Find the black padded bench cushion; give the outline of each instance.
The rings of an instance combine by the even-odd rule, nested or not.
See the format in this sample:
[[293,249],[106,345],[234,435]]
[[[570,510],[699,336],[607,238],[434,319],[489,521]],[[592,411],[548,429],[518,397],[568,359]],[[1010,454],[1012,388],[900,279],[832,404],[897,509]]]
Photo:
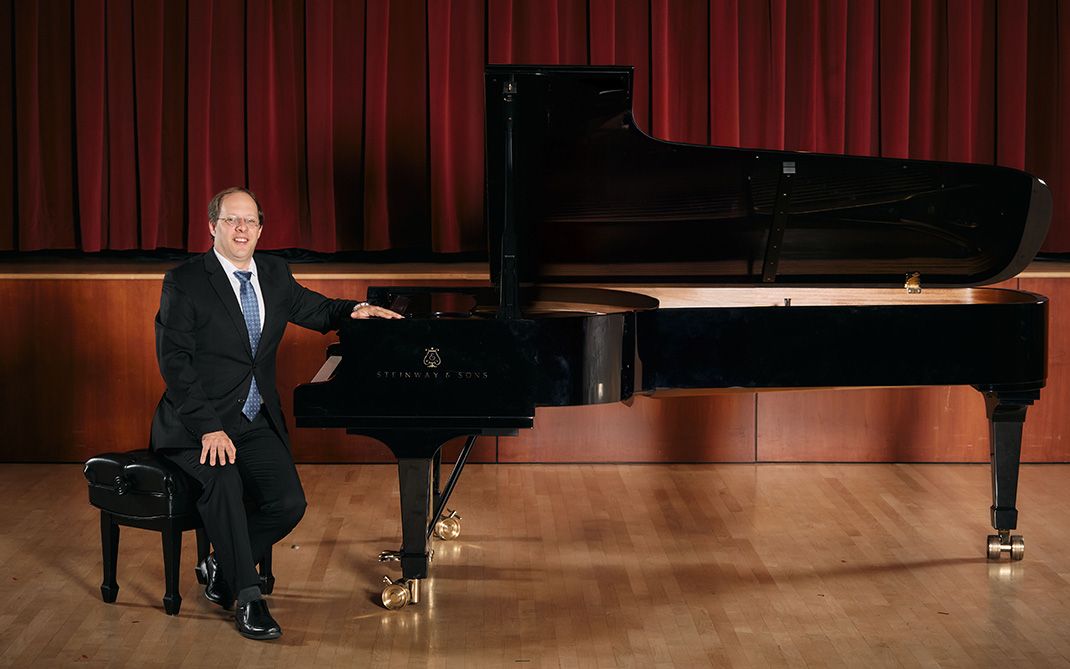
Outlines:
[[199,485],[170,461],[147,450],[119,453],[106,453],[91,458],[86,462],[84,473],[89,485],[89,501],[93,506],[117,515],[142,519],[172,518],[195,514],[197,499],[201,493]]

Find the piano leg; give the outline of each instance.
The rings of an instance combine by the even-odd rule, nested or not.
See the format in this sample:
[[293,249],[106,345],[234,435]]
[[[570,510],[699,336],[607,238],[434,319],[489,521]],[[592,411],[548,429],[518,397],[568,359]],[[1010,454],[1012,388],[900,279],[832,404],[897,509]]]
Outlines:
[[385,551],[379,555],[380,562],[397,561],[401,563],[402,575],[400,579],[383,578],[386,584],[382,594],[383,605],[390,609],[397,609],[419,601],[420,580],[427,578],[432,554],[430,547],[431,535],[445,523],[451,532],[439,531],[440,538],[453,538],[459,534],[459,517],[454,512],[443,518],[439,518],[452,492],[475,441],[475,437],[470,435],[444,490],[440,491],[441,446],[451,439],[460,435],[456,432],[418,431],[375,432],[369,430],[368,435],[378,439],[388,446],[398,459],[398,469],[402,530],[402,545],[399,551]]
[[399,609],[409,604],[417,604],[420,598],[420,580],[427,577],[431,558],[427,528],[432,498],[431,487],[432,457],[402,457],[398,456],[398,468],[402,529],[402,545],[399,551],[385,551],[379,554],[379,562],[397,561],[401,563],[402,577],[395,580],[386,575],[383,580],[386,584],[381,596],[382,604],[389,609]]
[[1038,391],[1028,392],[1011,392],[989,391],[984,393],[987,417],[989,421],[990,453],[993,499],[991,510],[992,527],[999,533],[988,537],[987,554],[988,559],[998,559],[1004,552],[1009,553],[1013,560],[1021,560],[1024,555],[1024,540],[1022,536],[1010,534],[1017,524],[1016,498],[1023,426],[1028,408],[1038,396]]
[[430,562],[429,541],[427,534],[428,520],[431,513],[431,478],[432,461],[426,458],[398,458],[399,487],[401,495],[402,534],[402,546],[400,560],[404,579],[422,579],[427,577]]

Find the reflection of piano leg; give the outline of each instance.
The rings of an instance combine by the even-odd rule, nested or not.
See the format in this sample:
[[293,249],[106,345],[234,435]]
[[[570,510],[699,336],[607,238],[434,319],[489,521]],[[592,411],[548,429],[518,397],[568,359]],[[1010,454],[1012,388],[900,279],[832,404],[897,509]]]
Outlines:
[[1024,555],[1024,540],[1022,536],[1010,534],[1017,524],[1016,494],[1018,481],[1023,426],[1027,409],[1039,396],[1039,391],[984,391],[989,427],[990,453],[993,499],[991,510],[993,528],[997,531],[998,535],[989,535],[987,545],[987,557],[993,560],[1008,552],[1013,560],[1021,560]]

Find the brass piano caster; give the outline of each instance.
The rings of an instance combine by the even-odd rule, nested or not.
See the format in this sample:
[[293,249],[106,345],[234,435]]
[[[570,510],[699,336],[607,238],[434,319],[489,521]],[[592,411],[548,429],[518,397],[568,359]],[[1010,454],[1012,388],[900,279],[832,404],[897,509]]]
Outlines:
[[1009,553],[1012,560],[1018,561],[1023,559],[1025,546],[1024,539],[1021,535],[1010,536],[1009,530],[1001,530],[998,535],[989,535],[987,539],[987,558],[990,560],[998,560],[1004,552]]
[[448,514],[439,518],[435,525],[434,531],[434,535],[442,540],[447,541],[457,538],[460,533],[460,521],[462,518],[454,511],[447,509]]
[[387,584],[382,592],[381,600],[385,608],[392,610],[398,610],[409,604],[419,603],[419,579],[400,579],[394,580],[384,575],[383,582]]

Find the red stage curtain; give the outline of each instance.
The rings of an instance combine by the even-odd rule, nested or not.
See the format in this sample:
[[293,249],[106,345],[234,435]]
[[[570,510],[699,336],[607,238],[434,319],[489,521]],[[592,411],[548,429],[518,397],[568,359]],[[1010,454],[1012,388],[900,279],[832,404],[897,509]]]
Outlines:
[[[13,104],[0,104],[0,251],[11,251],[16,245],[15,229],[15,179],[16,167]],[[13,49],[0,49],[0,91],[6,91],[13,99],[14,87]],[[7,40],[9,44],[13,38],[12,28],[14,15],[13,8],[0,5],[0,39]]]
[[635,65],[635,114],[641,128],[666,139],[711,144],[996,163],[1028,170],[1047,180],[1057,196],[1055,218],[1045,250],[1070,253],[1070,185],[1065,185],[1070,133],[1070,4],[1056,0],[767,0],[132,0],[7,0],[0,4],[0,35],[12,48],[0,50],[0,89],[10,92],[10,104],[0,105],[0,250],[77,249],[86,251],[170,248],[202,250],[210,243],[204,207],[214,191],[239,183],[256,190],[267,214],[263,248],[297,247],[326,252],[343,250],[478,251],[484,247],[482,73],[484,63],[625,64]]

